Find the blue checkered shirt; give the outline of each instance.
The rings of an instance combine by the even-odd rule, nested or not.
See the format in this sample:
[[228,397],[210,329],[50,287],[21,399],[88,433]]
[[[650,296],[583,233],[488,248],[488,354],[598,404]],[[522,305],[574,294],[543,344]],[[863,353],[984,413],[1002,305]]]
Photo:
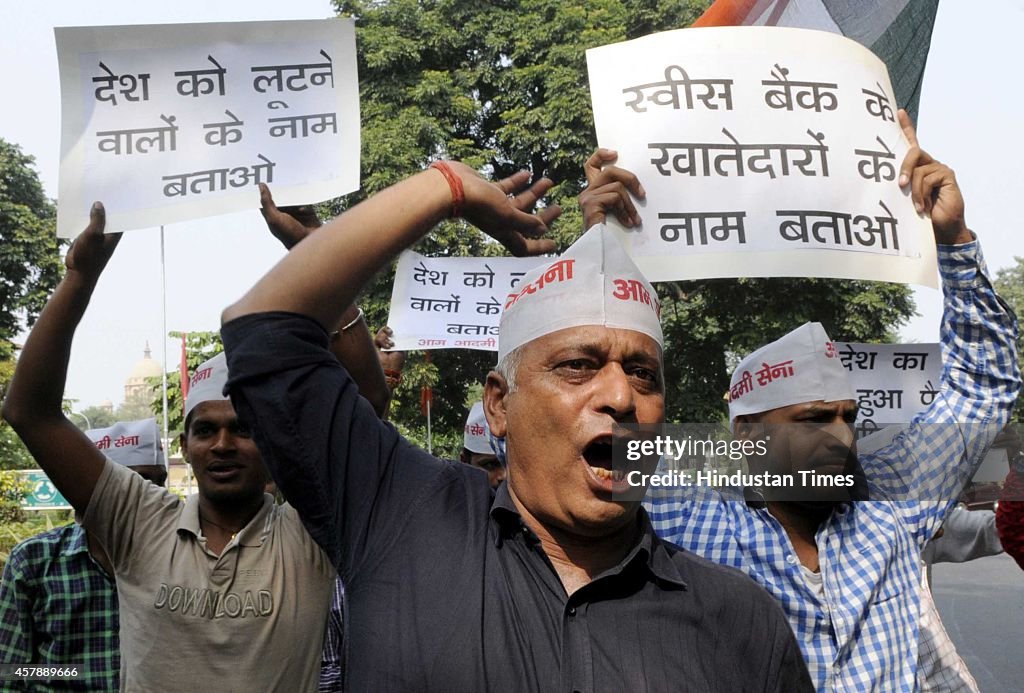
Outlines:
[[51,666],[77,666],[84,678],[73,681],[23,682],[0,682],[0,687],[13,686],[15,690],[61,690],[118,691],[120,664],[118,630],[118,603],[115,584],[89,555],[85,532],[75,523],[39,534],[20,543],[11,551],[0,581],[0,662],[19,664],[43,664]]
[[744,571],[778,600],[790,620],[817,688],[823,691],[914,691],[917,685],[920,602],[920,552],[975,469],[992,439],[1008,420],[1021,383],[1015,347],[1017,328],[1012,311],[997,297],[988,278],[977,242],[958,246],[939,246],[938,257],[945,298],[941,342],[945,367],[940,391],[934,402],[885,447],[860,457],[872,500],[838,506],[815,534],[823,583],[823,598],[808,584],[792,544],[780,523],[766,510],[738,500],[727,500],[710,488],[651,489],[646,503],[653,525],[662,537],[709,559]]

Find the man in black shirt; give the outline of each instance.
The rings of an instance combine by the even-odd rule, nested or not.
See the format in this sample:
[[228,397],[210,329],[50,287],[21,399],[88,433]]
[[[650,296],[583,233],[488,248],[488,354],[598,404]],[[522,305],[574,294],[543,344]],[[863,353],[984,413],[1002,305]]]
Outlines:
[[611,236],[587,234],[561,258],[526,275],[508,298],[502,319],[499,368],[488,376],[484,400],[491,431],[507,440],[508,478],[494,493],[484,475],[464,464],[440,461],[407,442],[361,400],[350,376],[327,351],[327,329],[370,276],[448,215],[464,217],[518,254],[551,252],[553,243],[536,239],[560,210],[550,206],[534,217],[526,212],[552,184],[544,178],[513,199],[508,196],[527,183],[525,172],[491,185],[463,164],[441,163],[363,202],[305,240],[224,315],[223,337],[229,361],[231,397],[240,415],[255,428],[257,443],[279,486],[338,569],[347,590],[347,691],[813,691],[797,646],[779,607],[755,583],[732,569],[715,566],[658,539],[639,503],[612,499],[624,482],[611,469],[611,432],[615,424],[660,422],[664,411],[661,332],[654,293]]

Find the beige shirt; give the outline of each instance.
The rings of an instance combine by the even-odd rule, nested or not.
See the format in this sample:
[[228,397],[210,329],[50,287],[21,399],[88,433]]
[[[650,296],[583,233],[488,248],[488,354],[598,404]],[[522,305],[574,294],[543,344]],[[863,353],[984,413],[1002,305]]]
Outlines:
[[316,691],[325,624],[336,573],[325,554],[304,529],[293,507],[276,505],[268,494],[258,514],[232,539],[219,557],[209,551],[200,530],[197,494],[183,500],[108,459],[80,523],[105,546],[114,566],[120,607],[121,690],[148,692],[166,690],[231,692],[236,691]]

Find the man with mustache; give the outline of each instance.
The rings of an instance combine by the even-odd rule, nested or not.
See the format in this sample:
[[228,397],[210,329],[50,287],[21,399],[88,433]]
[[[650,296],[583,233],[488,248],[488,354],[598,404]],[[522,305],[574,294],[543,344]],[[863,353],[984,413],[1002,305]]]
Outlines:
[[368,279],[447,216],[461,216],[520,254],[551,251],[553,243],[533,240],[559,212],[551,206],[536,216],[525,213],[552,184],[545,178],[510,199],[528,180],[524,172],[493,185],[455,161],[440,163],[368,199],[305,240],[224,314],[222,332],[232,374],[229,388],[235,407],[256,432],[256,440],[280,488],[334,562],[346,586],[348,658],[345,689],[380,691],[528,691],[811,690],[795,643],[778,607],[749,580],[658,540],[638,503],[612,499],[619,482],[611,468],[611,436],[616,423],[659,423],[664,413],[661,333],[656,295],[613,237],[600,232],[585,235],[563,256],[528,273],[506,299],[500,327],[499,366],[487,378],[484,400],[490,430],[507,441],[508,478],[493,492],[485,475],[460,462],[438,460],[407,442],[357,397],[351,376],[326,351],[328,328]]

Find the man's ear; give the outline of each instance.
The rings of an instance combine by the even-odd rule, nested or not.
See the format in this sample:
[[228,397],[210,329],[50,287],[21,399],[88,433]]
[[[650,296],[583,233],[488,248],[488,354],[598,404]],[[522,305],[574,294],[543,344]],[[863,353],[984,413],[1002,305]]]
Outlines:
[[183,458],[185,462],[190,464],[187,442],[187,436],[185,432],[184,432],[179,435],[179,441],[182,458]]
[[505,399],[509,393],[508,384],[504,376],[493,370],[488,373],[484,388],[483,401],[484,412],[488,422],[489,429],[494,436],[501,438],[505,437],[507,430]]

